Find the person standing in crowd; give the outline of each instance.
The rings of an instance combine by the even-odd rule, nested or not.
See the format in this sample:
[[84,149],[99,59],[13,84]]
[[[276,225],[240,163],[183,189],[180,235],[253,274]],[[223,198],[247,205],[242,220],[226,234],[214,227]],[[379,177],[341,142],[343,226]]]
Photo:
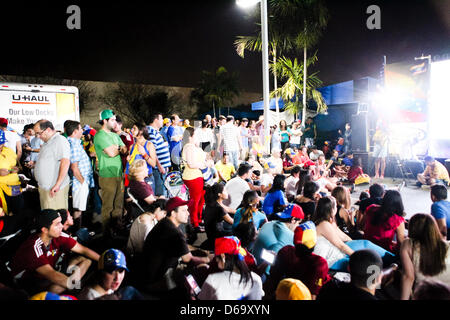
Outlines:
[[301,138],[303,134],[300,128],[300,120],[298,120],[293,122],[291,131],[290,142],[290,146],[295,152],[298,150],[299,150],[301,142]]
[[271,150],[281,150],[281,136],[280,131],[277,126],[276,124],[270,127],[271,143]]
[[448,186],[450,182],[449,174],[445,166],[438,161],[434,158],[430,156],[426,156],[424,159],[426,166],[425,171],[422,173],[417,175],[418,183],[417,181],[417,186],[428,185],[432,186],[436,184],[440,184]]
[[9,214],[14,213],[14,215],[21,215],[25,204],[20,187],[20,180],[18,175],[19,169],[17,166],[17,158],[13,150],[5,146],[6,142],[4,131],[0,130],[0,209],[3,208],[2,212]]
[[39,186],[39,192],[41,209],[53,209],[57,210],[63,208],[68,209],[68,196],[70,179],[68,173],[70,165],[70,145],[66,138],[62,137],[54,128],[51,122],[43,119],[37,122],[34,126],[34,130],[36,134],[44,143],[41,148],[35,166],[34,174]]
[[72,174],[72,199],[74,211],[73,217],[74,219],[74,223],[77,228],[81,228],[82,212],[86,210],[87,202],[90,189],[94,187],[94,183],[93,172],[89,157],[84,150],[81,143],[81,139],[83,132],[81,125],[78,121],[71,121],[67,124],[66,131],[70,147],[70,167]]
[[242,141],[239,130],[233,123],[234,117],[230,115],[226,119],[227,121],[225,125],[221,126],[220,130],[219,139],[219,145],[221,141],[223,141],[224,147],[224,151],[229,155],[231,163],[238,169],[239,152],[242,148]]
[[[99,261],[99,255],[92,250],[80,244],[72,238],[67,236],[62,233],[63,226],[61,222],[61,216],[57,210],[47,209],[41,212],[37,218],[37,227],[38,231],[30,236],[18,249],[11,261],[11,271],[18,284],[31,294],[37,293],[43,291],[50,291],[54,293],[59,294],[67,290],[70,285],[76,281],[80,281],[87,271],[93,261]],[[78,266],[78,272],[75,272],[73,277],[69,277],[62,273],[55,270],[56,263],[62,254],[71,251],[85,256],[90,259],[83,259]]]
[[281,120],[279,124],[280,128],[281,140],[281,146],[282,152],[283,152],[288,148],[290,143],[290,139],[292,134],[291,130],[289,129],[285,120],[283,120],[285,119]]
[[215,162],[219,161],[222,158],[223,154],[223,141],[220,140],[220,128],[224,126],[226,123],[226,118],[222,115],[220,115],[218,119],[219,119],[217,124],[215,127],[213,132],[215,136],[216,140],[216,142]]
[[114,112],[107,108],[100,113],[100,119],[99,123],[103,127],[94,135],[94,144],[99,166],[99,177],[100,195],[102,202],[101,216],[103,221],[102,226],[105,235],[105,231],[109,231],[111,219],[113,219],[112,227],[114,227],[114,223],[119,223],[123,213],[124,192],[123,169],[120,154],[126,154],[128,150],[118,135],[112,131],[116,124],[116,118]]
[[430,193],[431,199],[433,203],[431,207],[431,214],[435,219],[442,235],[443,239],[448,240],[450,235],[448,231],[450,227],[450,202],[446,201],[447,197],[447,189],[445,186],[436,184],[436,185],[432,186]]
[[251,137],[249,133],[249,129],[247,128],[248,124],[248,119],[244,117],[241,121],[239,129],[240,129],[240,135],[242,143],[242,148],[240,156],[240,158],[243,162],[247,158],[249,151],[249,138]]
[[351,146],[352,132],[351,128],[350,123],[346,123],[345,125],[344,140],[344,152],[347,156],[352,149]]
[[205,119],[209,126],[211,129],[212,123],[212,119],[211,115],[207,114],[205,115]]
[[214,143],[214,140],[213,133],[207,120],[205,118],[202,122],[201,128],[196,129],[199,141],[201,149],[209,154],[210,154]]
[[186,165],[185,166],[183,171],[182,178],[189,190],[190,199],[189,204],[189,209],[191,220],[190,221],[196,232],[205,231],[200,227],[200,223],[202,220],[202,214],[204,202],[204,182],[202,170],[207,167],[206,158],[206,154],[198,145],[198,140],[196,136],[196,131],[191,126],[185,129],[187,130],[189,137],[189,141],[183,147],[182,158]]
[[260,115],[257,122],[256,122],[255,126],[258,133],[259,139],[260,144],[264,146],[265,144],[266,139],[270,139],[270,137],[265,137],[264,122],[264,115]]
[[384,175],[386,166],[386,158],[388,155],[388,138],[387,129],[380,119],[377,124],[376,131],[373,137],[374,145],[373,157],[375,158],[375,179],[379,178],[384,179]]
[[401,262],[403,269],[402,277],[401,300],[409,300],[413,292],[414,284],[417,284],[424,280],[438,280],[450,286],[450,267],[449,242],[442,239],[436,221],[428,214],[422,214],[418,213],[410,218],[408,231],[409,229],[408,237],[401,245],[400,254]]
[[33,131],[34,124],[29,124],[24,126],[23,133],[20,137],[21,137],[22,152],[22,156],[20,160],[20,164],[23,165],[21,164],[29,163],[31,159],[31,141],[34,136],[34,129]]
[[160,129],[162,128],[163,124],[163,119],[161,114],[157,113],[150,117],[150,125],[147,127],[149,135],[150,140],[153,144],[155,148],[156,152],[156,170],[153,170],[155,185],[155,194],[158,196],[163,196],[167,197],[168,193],[164,185],[164,182],[168,172],[171,165],[169,146],[160,133]]
[[183,128],[179,125],[180,121],[179,115],[175,114],[171,116],[171,124],[167,131],[167,136],[169,140],[169,149],[171,156],[171,160],[174,168],[177,169],[179,168],[180,162],[182,144],[181,142],[183,138]]
[[17,157],[17,162],[20,163],[20,160],[22,156],[22,145],[20,136],[14,131],[8,129],[8,120],[5,118],[0,118],[0,130],[4,131],[6,142],[6,146],[11,149],[13,150]]
[[249,125],[248,132],[250,137],[249,138],[249,150],[253,149],[252,148],[253,138],[254,136],[258,136],[258,133],[256,127],[256,121],[254,120],[250,120]]
[[163,121],[163,126],[160,130],[160,133],[166,142],[169,143],[170,141],[167,134],[168,134],[168,130],[171,125],[171,120],[168,118],[164,118]]
[[129,153],[133,144],[133,137],[128,133],[122,130],[123,123],[121,117],[118,115],[116,115],[116,125],[113,129],[112,131],[119,135],[119,136],[126,147],[128,151],[129,152],[120,155],[121,157],[122,165],[124,169],[126,166],[128,153]]
[[317,134],[316,125],[311,117],[308,117],[305,123],[305,126],[303,131],[304,145],[307,147],[313,146],[317,137]]
[[216,163],[215,167],[219,176],[219,182],[223,182],[224,183],[228,182],[231,178],[236,172],[235,168],[233,164],[229,163],[229,158],[228,154],[224,153],[222,160]]

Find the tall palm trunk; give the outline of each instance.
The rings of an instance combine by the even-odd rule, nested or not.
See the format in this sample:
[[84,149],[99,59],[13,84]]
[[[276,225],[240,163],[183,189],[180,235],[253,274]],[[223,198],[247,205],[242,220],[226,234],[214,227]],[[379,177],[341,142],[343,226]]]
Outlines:
[[[305,120],[306,114],[306,93],[307,65],[307,50],[306,41],[304,44],[304,70],[303,89],[303,101],[302,120],[302,124],[305,124],[306,118]],[[306,26],[306,20],[304,30],[306,36],[307,29]]]

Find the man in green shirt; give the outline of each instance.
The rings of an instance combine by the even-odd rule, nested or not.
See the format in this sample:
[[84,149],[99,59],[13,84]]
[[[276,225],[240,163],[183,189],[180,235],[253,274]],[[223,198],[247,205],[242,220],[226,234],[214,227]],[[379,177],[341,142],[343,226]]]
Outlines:
[[103,232],[110,230],[108,227],[113,227],[118,223],[122,216],[123,211],[124,191],[123,171],[120,153],[125,154],[128,152],[126,147],[122,141],[119,135],[112,131],[116,124],[116,118],[112,110],[107,109],[101,112],[99,124],[102,125],[102,129],[94,136],[94,145],[98,159],[99,171],[99,176],[100,196],[102,200],[102,209],[101,213],[103,222]]

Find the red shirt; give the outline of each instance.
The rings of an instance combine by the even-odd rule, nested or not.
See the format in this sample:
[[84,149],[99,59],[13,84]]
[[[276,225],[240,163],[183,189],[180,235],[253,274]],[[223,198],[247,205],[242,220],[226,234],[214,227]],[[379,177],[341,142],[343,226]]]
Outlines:
[[353,183],[356,179],[356,178],[364,173],[361,167],[351,167],[348,172],[348,180]]
[[366,210],[366,222],[364,232],[364,238],[371,241],[376,244],[385,249],[391,252],[395,252],[398,248],[396,248],[396,243],[392,243],[397,229],[405,220],[403,217],[393,214],[388,220],[384,222],[379,225],[374,225],[371,223],[372,219],[375,214],[381,214],[380,209],[380,205],[374,204],[369,206]]
[[[122,141],[125,145],[126,146],[128,151],[130,151],[132,146],[134,142],[132,136],[129,134],[123,131],[119,135]],[[122,162],[122,168],[125,169],[126,167],[127,162],[127,158],[128,154],[120,154]]]
[[39,236],[39,234],[33,234],[20,246],[11,262],[11,270],[13,277],[22,278],[35,276],[40,277],[35,271],[38,268],[47,264],[54,268],[58,259],[63,253],[68,252],[77,244],[77,241],[65,235],[53,239],[47,249]]
[[308,167],[312,165],[316,165],[315,164],[313,161],[312,162],[308,156],[305,156],[300,152],[296,154],[292,159],[293,164],[296,165],[304,164],[304,167]]
[[320,256],[313,254],[313,253],[299,257],[296,254],[295,246],[289,245],[282,248],[278,253],[274,263],[271,267],[270,274],[271,281],[273,280],[276,285],[284,278],[294,278],[303,282],[308,288],[313,295],[318,295],[319,292],[323,285],[331,279],[328,273],[328,264],[326,260]]

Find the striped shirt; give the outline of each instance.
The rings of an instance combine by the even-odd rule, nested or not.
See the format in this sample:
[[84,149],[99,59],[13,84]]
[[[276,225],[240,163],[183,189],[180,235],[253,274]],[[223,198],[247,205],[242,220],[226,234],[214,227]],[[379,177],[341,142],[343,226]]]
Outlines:
[[220,128],[220,134],[221,134],[223,138],[224,150],[225,152],[232,151],[239,151],[239,146],[238,139],[241,139],[240,134],[240,130],[234,125],[232,121],[225,124],[225,125]]
[[156,152],[157,157],[162,167],[167,168],[171,167],[171,164],[169,148],[168,144],[163,138],[159,131],[151,126],[147,126],[148,132],[150,137],[150,141],[154,144]]
[[[81,174],[88,184],[90,188],[94,188],[93,172],[90,160],[81,143],[81,140],[69,137],[68,136],[68,140],[70,144],[70,164],[77,162],[78,164],[78,168]],[[72,192],[75,193],[80,187],[80,183],[77,178],[73,174],[72,181]]]

